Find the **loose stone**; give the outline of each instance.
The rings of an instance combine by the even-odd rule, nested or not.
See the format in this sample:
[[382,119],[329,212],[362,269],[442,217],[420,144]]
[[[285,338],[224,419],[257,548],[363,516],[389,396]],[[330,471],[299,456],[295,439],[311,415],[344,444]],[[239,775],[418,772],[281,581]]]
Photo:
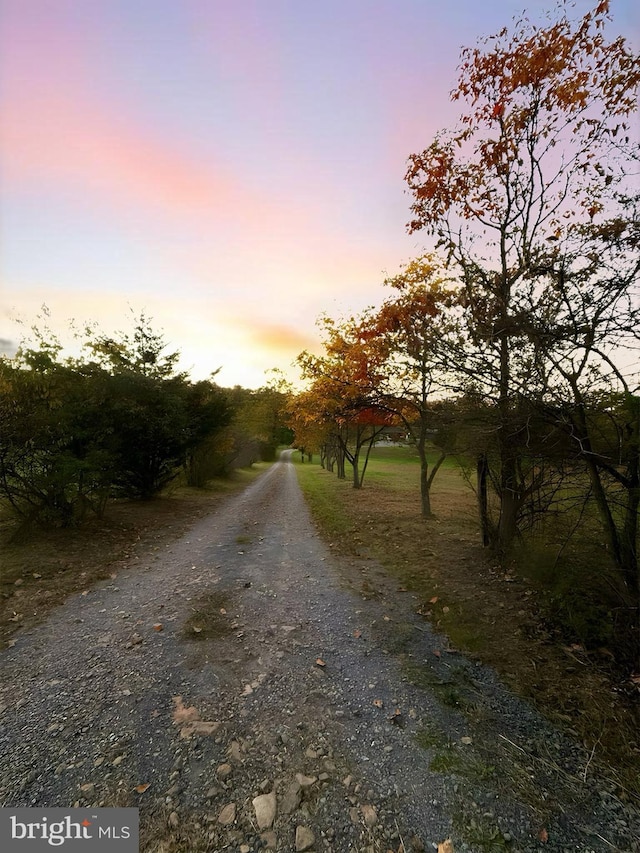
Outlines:
[[261,795],[253,799],[252,803],[256,814],[256,821],[260,830],[266,830],[270,829],[275,819],[277,803],[275,791],[270,793]]
[[315,843],[315,837],[312,831],[308,827],[302,826],[298,826],[296,830],[295,844],[296,850],[299,853],[309,850]]
[[231,803],[224,806],[220,813],[218,817],[218,822],[223,825],[227,826],[232,824],[235,820],[236,816],[236,803]]

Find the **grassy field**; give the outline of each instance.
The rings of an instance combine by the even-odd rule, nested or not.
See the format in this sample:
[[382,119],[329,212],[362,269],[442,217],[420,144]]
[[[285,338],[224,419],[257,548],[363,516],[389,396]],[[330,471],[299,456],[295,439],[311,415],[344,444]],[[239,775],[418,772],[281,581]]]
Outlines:
[[480,545],[475,495],[454,460],[447,460],[437,475],[432,490],[433,519],[423,520],[420,516],[418,459],[412,448],[391,446],[374,448],[362,490],[354,490],[349,479],[341,481],[314,462],[296,465],[300,483],[322,534],[343,554],[375,558],[400,585],[418,594],[420,613],[448,637],[451,645],[494,667],[514,691],[534,702],[547,716],[575,733],[619,782],[621,795],[640,798],[640,752],[638,702],[620,690],[607,648],[598,648],[598,639],[606,639],[606,630],[598,620],[597,589],[593,589],[602,555],[589,540],[584,547],[565,547],[561,560],[556,559],[557,543],[548,544],[539,534],[524,542],[516,561],[506,570]]

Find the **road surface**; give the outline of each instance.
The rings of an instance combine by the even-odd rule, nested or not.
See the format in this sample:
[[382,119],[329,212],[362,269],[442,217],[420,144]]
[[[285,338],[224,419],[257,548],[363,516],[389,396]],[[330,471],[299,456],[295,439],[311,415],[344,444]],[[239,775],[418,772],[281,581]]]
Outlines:
[[432,850],[450,837],[456,851],[637,851],[640,828],[637,811],[614,798],[613,786],[590,775],[589,756],[512,695],[489,670],[448,649],[446,638],[432,634],[410,594],[397,588],[372,560],[344,560],[318,537],[302,497],[288,452],[245,491],[163,550],[122,569],[116,577],[66,601],[44,624],[22,634],[14,647],[2,653],[0,793],[3,806],[139,806],[144,850],[152,851],[347,851]]

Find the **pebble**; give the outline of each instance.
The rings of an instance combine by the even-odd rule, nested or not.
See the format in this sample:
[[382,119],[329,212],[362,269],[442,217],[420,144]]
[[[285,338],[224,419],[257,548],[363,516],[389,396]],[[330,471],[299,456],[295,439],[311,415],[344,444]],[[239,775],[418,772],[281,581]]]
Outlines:
[[236,803],[229,803],[223,807],[218,816],[218,823],[226,826],[230,825],[235,822],[236,816]]
[[374,806],[370,805],[363,804],[360,808],[366,825],[370,827],[374,826],[377,822],[378,819],[377,812]]
[[256,821],[260,830],[267,830],[271,828],[275,819],[277,804],[275,791],[270,793],[261,795],[253,799],[252,803],[256,814]]
[[285,793],[280,806],[281,812],[284,814],[291,814],[296,811],[300,804],[302,799],[302,788],[299,782],[297,780],[290,783]]
[[272,831],[268,831],[261,834],[260,838],[263,844],[266,849],[276,849],[277,845],[277,838],[276,833]]
[[312,831],[308,827],[300,825],[296,829],[295,844],[296,850],[299,853],[309,850],[315,844],[315,837]]

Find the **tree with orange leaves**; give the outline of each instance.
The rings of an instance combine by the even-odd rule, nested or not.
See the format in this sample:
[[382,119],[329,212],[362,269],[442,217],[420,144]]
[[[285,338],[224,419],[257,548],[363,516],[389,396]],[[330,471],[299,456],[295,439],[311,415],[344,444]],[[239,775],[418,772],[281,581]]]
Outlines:
[[395,292],[386,299],[378,310],[366,312],[360,320],[360,336],[377,349],[382,368],[378,372],[375,395],[378,408],[394,415],[399,419],[418,453],[420,468],[421,513],[424,519],[431,516],[431,484],[447,454],[442,448],[438,459],[430,469],[427,456],[428,440],[438,440],[434,428],[433,399],[439,390],[450,389],[448,365],[454,346],[458,345],[455,314],[456,293],[442,264],[435,255],[423,255],[405,265],[397,275],[389,278],[385,282]]
[[313,422],[316,429],[323,428],[327,439],[337,450],[338,477],[343,477],[346,461],[351,466],[354,488],[361,488],[366,471],[370,452],[376,439],[395,420],[391,414],[376,407],[375,390],[382,377],[383,361],[382,351],[361,333],[360,321],[351,318],[338,323],[325,316],[322,321],[325,330],[324,355],[316,356],[304,351],[297,359],[304,378],[310,380],[310,386],[305,393],[292,401],[294,430],[296,423],[304,427],[303,434],[309,431]]
[[[569,18],[567,4],[561,4],[558,19],[538,27],[525,18],[462,53],[459,78],[451,98],[465,105],[458,130],[440,133],[428,148],[410,156],[406,178],[413,199],[410,232],[423,230],[434,236],[462,283],[465,320],[470,344],[464,367],[497,412],[498,468],[491,473],[501,510],[490,539],[499,553],[506,556],[518,532],[519,522],[528,491],[518,460],[527,438],[517,415],[518,399],[547,400],[560,374],[550,346],[557,352],[563,324],[573,314],[566,286],[560,299],[556,294],[572,276],[580,276],[581,286],[572,289],[570,298],[580,300],[594,279],[584,274],[585,260],[602,250],[603,235],[609,233],[613,241],[629,239],[629,163],[638,163],[637,140],[633,140],[630,119],[637,107],[640,64],[621,37],[608,41],[604,33],[609,14],[609,0],[601,0],[593,10],[576,21]],[[619,298],[608,313],[609,319],[629,303],[635,272],[621,279]],[[588,329],[578,342],[574,323],[574,343],[584,352],[588,342]],[[623,319],[630,331],[633,313],[628,310]],[[592,374],[582,371],[581,382]]]

